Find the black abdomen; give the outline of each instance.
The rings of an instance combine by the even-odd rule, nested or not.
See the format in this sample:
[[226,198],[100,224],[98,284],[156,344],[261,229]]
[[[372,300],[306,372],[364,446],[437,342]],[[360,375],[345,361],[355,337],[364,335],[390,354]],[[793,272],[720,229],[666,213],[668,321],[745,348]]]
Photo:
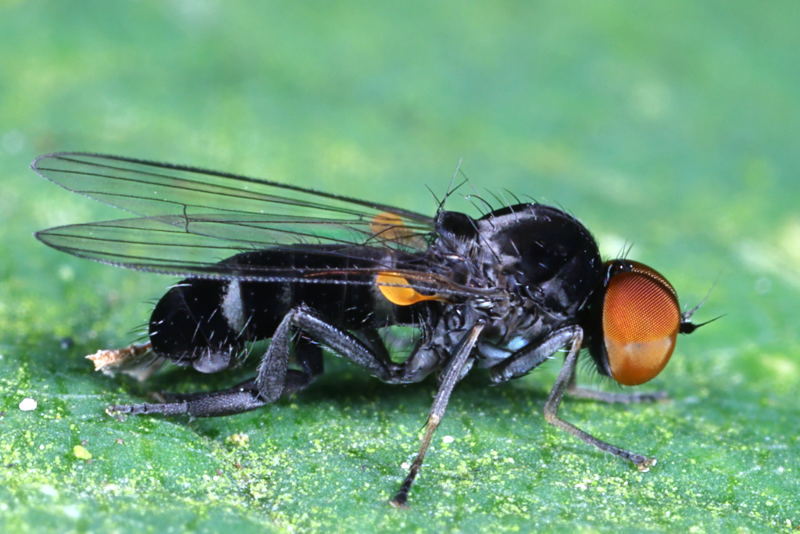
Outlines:
[[[158,302],[150,318],[150,338],[155,352],[180,364],[191,365],[203,372],[216,372],[229,366],[233,357],[242,350],[247,342],[271,337],[283,317],[295,306],[305,304],[324,320],[342,329],[355,330],[414,322],[415,306],[398,308],[383,298],[372,283],[363,284],[342,283],[340,276],[338,283],[260,282],[188,278],[173,286]],[[360,247],[345,254],[330,254],[334,247],[318,247],[314,252],[290,247],[242,253],[222,261],[234,271],[268,267],[278,275],[298,277],[299,269],[321,267],[333,270],[356,267],[371,268],[387,260],[385,250]],[[371,275],[361,275],[359,281],[371,282]]]

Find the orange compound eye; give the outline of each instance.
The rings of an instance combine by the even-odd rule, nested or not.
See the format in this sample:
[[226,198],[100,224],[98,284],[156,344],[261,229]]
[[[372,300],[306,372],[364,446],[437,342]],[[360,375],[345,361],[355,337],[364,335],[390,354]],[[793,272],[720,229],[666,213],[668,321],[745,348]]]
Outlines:
[[415,304],[419,302],[431,300],[444,300],[440,295],[424,295],[412,287],[400,287],[400,285],[409,286],[408,280],[399,274],[391,272],[379,272],[375,278],[375,283],[383,296],[392,303],[399,306],[407,306]]
[[606,288],[602,314],[604,341],[612,376],[619,383],[625,385],[637,385],[651,380],[665,367],[674,349],[680,323],[680,311],[675,291],[666,279],[654,270],[644,265],[633,262],[625,262],[632,267],[630,271],[619,272],[611,277]]

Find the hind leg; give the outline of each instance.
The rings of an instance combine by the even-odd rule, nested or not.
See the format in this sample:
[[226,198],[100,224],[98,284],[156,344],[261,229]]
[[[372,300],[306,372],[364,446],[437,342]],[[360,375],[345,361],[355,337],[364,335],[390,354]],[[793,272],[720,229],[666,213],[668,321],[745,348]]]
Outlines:
[[[166,402],[110,406],[107,411],[113,414],[126,414],[135,415],[150,414],[173,415],[188,415],[196,417],[206,417],[228,415],[245,412],[264,406],[267,402],[259,398],[255,379],[252,378],[228,389],[208,392],[181,394],[167,393],[161,395]],[[312,382],[314,378],[323,372],[322,349],[311,341],[301,338],[295,348],[296,358],[302,370],[288,369],[284,379],[283,395],[288,395],[303,390]]]
[[[270,344],[259,366],[257,377],[225,390],[203,393],[167,395],[168,402],[110,406],[107,412],[119,414],[150,414],[177,415],[186,414],[198,417],[229,415],[255,409],[275,401],[282,396],[303,390],[323,369],[321,344],[365,368],[372,374],[385,381],[392,381],[393,370],[384,350],[377,349],[317,317],[306,306],[297,306],[286,315],[274,333]],[[289,369],[289,359],[294,352],[301,370]],[[296,334],[303,334],[297,341],[292,348],[292,341]]]
[[262,406],[267,403],[258,397],[254,380],[251,379],[229,389],[210,392],[186,394],[166,394],[167,403],[148,403],[125,405],[113,405],[108,407],[106,411],[112,415],[120,414],[139,415],[149,414],[172,415],[187,415],[199,417],[228,415],[252,410]]
[[[291,352],[291,340],[297,334],[301,334],[311,341],[327,347],[337,354],[346,358],[364,368],[373,375],[384,381],[391,381],[393,377],[393,367],[382,344],[378,350],[374,347],[376,340],[372,339],[367,343],[316,316],[308,306],[301,305],[289,311],[275,331],[270,344],[259,366],[256,381],[259,396],[267,402],[272,402],[280,397],[284,392],[289,359]],[[300,357],[300,363],[305,366],[312,376],[317,357]],[[320,370],[322,363],[321,354],[318,358]]]

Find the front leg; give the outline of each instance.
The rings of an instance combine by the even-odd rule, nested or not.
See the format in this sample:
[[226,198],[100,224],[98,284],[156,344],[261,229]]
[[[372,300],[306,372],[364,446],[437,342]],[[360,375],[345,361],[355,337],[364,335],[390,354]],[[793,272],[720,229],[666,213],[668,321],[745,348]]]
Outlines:
[[632,462],[641,471],[646,471],[656,463],[656,459],[633,453],[598,439],[558,416],[558,409],[563,396],[574,373],[583,338],[583,330],[576,326],[576,330],[572,342],[571,348],[545,405],[544,411],[545,419],[550,423],[570,433],[584,441],[604,451],[615,455]]
[[566,392],[569,396],[577,398],[587,399],[601,402],[625,404],[658,402],[669,398],[667,393],[663,391],[649,392],[614,393],[601,391],[589,388],[581,387],[576,384],[575,370],[573,370]]

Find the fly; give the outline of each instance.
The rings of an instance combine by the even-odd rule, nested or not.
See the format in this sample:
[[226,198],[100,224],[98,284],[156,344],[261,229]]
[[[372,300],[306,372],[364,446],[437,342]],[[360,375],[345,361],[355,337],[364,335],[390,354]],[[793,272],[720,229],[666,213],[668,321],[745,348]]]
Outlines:
[[[600,440],[559,417],[558,408],[565,393],[607,402],[635,402],[659,400],[661,394],[605,393],[576,387],[575,373],[580,351],[585,348],[598,372],[630,387],[653,379],[671,359],[678,333],[692,333],[699,325],[690,322],[696,307],[682,314],[674,287],[653,268],[627,259],[601,260],[593,235],[576,219],[558,208],[536,203],[520,203],[491,211],[478,218],[440,208],[433,217],[387,205],[229,173],[114,156],[85,153],[57,153],[39,156],[31,166],[37,173],[67,189],[130,212],[133,218],[57,227],[35,234],[44,244],[76,256],[126,268],[185,277],[158,300],[149,322],[149,342],[123,349],[100,351],[92,357],[98,370],[129,372],[143,378],[165,361],[211,374],[237,365],[249,342],[271,338],[254,377],[223,391],[167,395],[165,402],[110,406],[110,413],[218,416],[250,411],[306,388],[323,370],[323,347],[361,367],[384,383],[401,384],[419,382],[431,374],[438,374],[438,387],[417,455],[391,504],[403,506],[455,386],[474,367],[487,368],[492,383],[502,383],[527,374],[564,348],[569,350],[544,407],[545,420],[586,442],[646,470],[657,461]],[[407,360],[392,362],[380,330],[395,325],[416,326],[420,334]]]

